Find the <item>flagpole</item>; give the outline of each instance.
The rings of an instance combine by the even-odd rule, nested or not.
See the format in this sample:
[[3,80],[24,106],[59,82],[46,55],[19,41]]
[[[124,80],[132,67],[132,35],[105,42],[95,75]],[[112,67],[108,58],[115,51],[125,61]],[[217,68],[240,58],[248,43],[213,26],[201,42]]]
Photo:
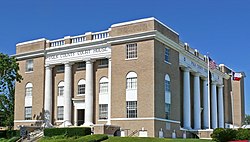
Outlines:
[[207,89],[208,104],[208,129],[210,129],[210,77],[209,70],[210,72],[209,63],[209,56],[207,53],[207,68],[208,82],[208,89],[207,87],[208,91]]

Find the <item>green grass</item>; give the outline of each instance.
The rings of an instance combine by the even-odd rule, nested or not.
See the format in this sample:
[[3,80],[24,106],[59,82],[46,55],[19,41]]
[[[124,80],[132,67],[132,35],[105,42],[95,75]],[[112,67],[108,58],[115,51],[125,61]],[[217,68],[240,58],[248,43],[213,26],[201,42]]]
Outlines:
[[20,138],[18,137],[13,137],[10,139],[0,138],[0,142],[14,142],[18,140]]
[[94,134],[96,135],[92,135],[77,137],[66,137],[62,135],[61,136],[49,137],[45,137],[39,140],[39,142],[101,142],[99,141],[108,142],[185,142],[212,142],[209,140],[191,139],[179,139],[161,138],[154,138],[146,137],[148,138],[134,137],[107,137],[107,135],[99,134]]
[[194,142],[192,141],[199,142],[208,142],[211,140],[207,140],[193,139],[177,139],[161,138],[151,138],[147,137],[149,138],[133,137],[109,137],[109,139],[104,141],[105,142],[185,142],[183,141],[188,142]]

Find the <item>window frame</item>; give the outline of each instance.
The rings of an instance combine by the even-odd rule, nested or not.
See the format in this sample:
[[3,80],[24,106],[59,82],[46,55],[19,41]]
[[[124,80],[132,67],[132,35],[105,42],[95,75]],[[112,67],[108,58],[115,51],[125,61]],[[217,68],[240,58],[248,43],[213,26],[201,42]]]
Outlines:
[[169,63],[170,63],[170,49],[169,48],[165,48],[164,51],[164,62]]
[[57,106],[57,120],[58,120],[61,121],[59,120],[64,120],[64,106]]
[[127,118],[137,118],[138,116],[137,109],[138,111],[137,102],[138,101],[126,101],[126,114]]
[[138,57],[138,48],[137,43],[129,43],[131,44],[126,44],[126,60],[135,59],[139,58]]
[[25,97],[32,96],[33,88],[33,87],[32,83],[27,83],[25,87]]
[[33,72],[34,70],[34,63],[33,59],[29,59],[27,60],[26,61],[26,67],[25,71],[28,72]]
[[99,104],[99,120],[107,120],[108,118],[108,104]]
[[[85,95],[86,91],[86,81],[84,79],[80,79],[78,82],[77,88],[78,86],[77,91],[78,89],[77,93],[77,96],[81,96]],[[82,91],[84,92],[81,92]]]
[[32,106],[26,106],[24,112],[24,119],[27,120],[32,120]]

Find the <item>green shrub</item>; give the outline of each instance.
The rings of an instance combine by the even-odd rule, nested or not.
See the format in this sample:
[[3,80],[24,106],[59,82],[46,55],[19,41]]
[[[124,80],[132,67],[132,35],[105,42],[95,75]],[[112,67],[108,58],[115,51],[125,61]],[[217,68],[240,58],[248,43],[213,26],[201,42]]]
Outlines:
[[80,136],[90,135],[91,133],[91,128],[83,127],[72,127],[74,128],[70,127],[72,128],[46,128],[44,131],[44,136],[50,137],[60,135],[64,135],[65,137]]
[[104,134],[96,134],[92,135],[88,135],[80,138],[75,141],[77,142],[100,142],[104,140],[108,139],[108,136]]
[[9,130],[8,132],[7,130],[6,137],[9,139],[13,137],[20,137],[20,130]]
[[222,142],[226,142],[231,140],[235,140],[236,138],[237,131],[233,129],[228,129],[219,128],[215,129],[211,135],[213,141]]
[[246,129],[245,129],[239,128],[241,129],[238,129],[236,136],[236,140],[250,140],[250,130]]
[[6,138],[6,136],[7,130],[4,130],[0,131],[0,138]]

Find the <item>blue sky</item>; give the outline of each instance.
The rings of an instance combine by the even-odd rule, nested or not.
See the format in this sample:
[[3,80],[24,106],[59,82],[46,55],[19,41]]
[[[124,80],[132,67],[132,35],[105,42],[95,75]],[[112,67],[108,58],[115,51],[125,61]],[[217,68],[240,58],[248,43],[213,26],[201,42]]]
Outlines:
[[[250,75],[250,65],[248,57],[250,56],[250,25],[250,1],[246,0],[156,0],[152,1],[142,0],[128,0],[124,1],[112,0],[60,0],[24,0],[20,1],[16,0],[9,0],[7,1],[1,1],[0,8],[0,52],[11,55],[15,53],[15,47],[16,43],[39,38],[46,38],[51,40],[61,38],[65,36],[70,36],[79,35],[89,31],[94,32],[108,29],[112,24],[120,22],[149,17],[155,17],[179,33],[181,40],[189,43],[191,47],[196,48],[203,54],[209,53],[212,58],[218,63],[223,63],[230,67],[236,71],[244,71],[247,76]],[[250,83],[249,77],[245,78],[245,93],[246,113],[250,115],[250,91],[248,90]]]

